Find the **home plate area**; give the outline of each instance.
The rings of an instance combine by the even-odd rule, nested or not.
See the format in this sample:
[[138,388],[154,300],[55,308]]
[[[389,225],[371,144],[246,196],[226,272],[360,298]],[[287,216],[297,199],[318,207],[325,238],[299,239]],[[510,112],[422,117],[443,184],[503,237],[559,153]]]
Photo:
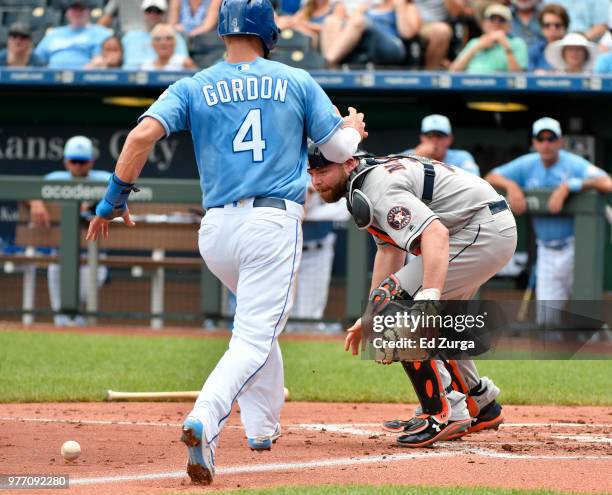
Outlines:
[[[537,488],[599,493],[611,492],[609,473],[612,468],[612,411],[607,407],[505,406],[504,411],[506,422],[496,431],[485,431],[423,449],[406,449],[395,445],[395,434],[384,432],[380,426],[382,420],[409,417],[412,407],[395,404],[338,404],[289,402],[285,407],[282,420],[283,434],[270,452],[253,452],[248,449],[236,410],[230,417],[217,452],[217,473],[211,489],[245,488],[284,485],[348,484],[352,483]],[[68,474],[70,478],[70,493],[160,493],[197,491],[185,474],[185,448],[179,440],[181,423],[191,406],[186,403],[84,403],[80,404],[0,404],[0,463],[5,473]],[[66,462],[58,452],[65,440],[77,440],[84,451],[76,461]]]

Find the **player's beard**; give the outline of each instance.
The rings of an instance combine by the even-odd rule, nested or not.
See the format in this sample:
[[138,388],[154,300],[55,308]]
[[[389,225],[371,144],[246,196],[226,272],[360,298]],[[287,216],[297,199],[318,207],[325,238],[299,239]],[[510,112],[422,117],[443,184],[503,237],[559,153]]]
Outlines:
[[340,168],[340,173],[341,175],[338,181],[332,186],[326,189],[321,189],[317,191],[322,199],[327,203],[334,203],[338,201],[345,196],[346,192],[346,187],[348,179],[348,174],[343,170],[345,169]]

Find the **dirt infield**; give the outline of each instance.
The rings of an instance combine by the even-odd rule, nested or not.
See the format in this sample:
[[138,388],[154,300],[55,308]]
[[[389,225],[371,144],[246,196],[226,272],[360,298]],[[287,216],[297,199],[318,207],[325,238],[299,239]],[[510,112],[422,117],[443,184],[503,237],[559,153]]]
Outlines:
[[[506,422],[499,430],[475,434],[453,442],[440,442],[433,448],[413,450],[394,446],[394,435],[383,433],[379,420],[409,416],[406,406],[394,404],[334,404],[289,402],[283,412],[283,435],[271,452],[254,453],[247,448],[237,412],[232,413],[217,453],[217,476],[211,489],[336,483],[413,484],[448,486],[482,486],[520,488],[542,488],[603,494],[612,491],[612,409],[591,407],[511,406],[504,407]],[[42,474],[70,474],[70,493],[125,494],[188,493],[202,489],[192,486],[184,473],[185,455],[183,446],[178,440],[181,421],[190,408],[189,403],[66,403],[62,404],[0,404],[0,465],[3,473]],[[60,445],[67,439],[78,440],[84,451],[76,462],[65,462],[59,453]]]

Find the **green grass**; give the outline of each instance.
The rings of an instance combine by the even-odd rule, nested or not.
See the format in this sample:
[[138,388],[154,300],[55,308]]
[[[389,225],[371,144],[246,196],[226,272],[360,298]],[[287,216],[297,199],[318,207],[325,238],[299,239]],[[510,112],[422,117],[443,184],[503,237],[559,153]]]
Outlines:
[[[227,346],[227,339],[202,339],[171,337],[154,338],[8,331],[0,333],[0,402],[61,401],[81,401],[102,400],[107,389],[135,391],[198,390]],[[411,386],[400,365],[384,366],[356,358],[344,353],[340,342],[282,341],[287,386],[290,390],[292,400],[366,402],[397,402],[416,401]],[[604,360],[590,361],[510,361],[482,361],[477,364],[481,374],[492,377],[502,390],[502,401],[506,404],[612,405],[612,389],[609,385],[609,378],[612,374],[612,362]]]
[[241,489],[221,492],[236,495],[562,495],[571,493],[557,491],[537,490],[503,489],[483,487],[453,487],[401,486],[395,486],[385,485],[381,486],[345,485],[326,485],[322,486],[293,486],[262,489]]

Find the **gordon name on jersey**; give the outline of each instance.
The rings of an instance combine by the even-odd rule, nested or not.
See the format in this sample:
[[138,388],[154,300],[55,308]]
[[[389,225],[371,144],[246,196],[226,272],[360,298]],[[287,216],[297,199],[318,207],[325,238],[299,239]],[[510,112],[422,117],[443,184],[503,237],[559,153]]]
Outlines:
[[235,103],[247,101],[252,101],[260,99],[279,101],[284,103],[286,98],[289,81],[284,78],[274,78],[270,76],[257,77],[249,76],[245,78],[235,78],[217,81],[216,84],[206,84],[202,89],[206,102],[208,106],[214,106],[220,103]]

